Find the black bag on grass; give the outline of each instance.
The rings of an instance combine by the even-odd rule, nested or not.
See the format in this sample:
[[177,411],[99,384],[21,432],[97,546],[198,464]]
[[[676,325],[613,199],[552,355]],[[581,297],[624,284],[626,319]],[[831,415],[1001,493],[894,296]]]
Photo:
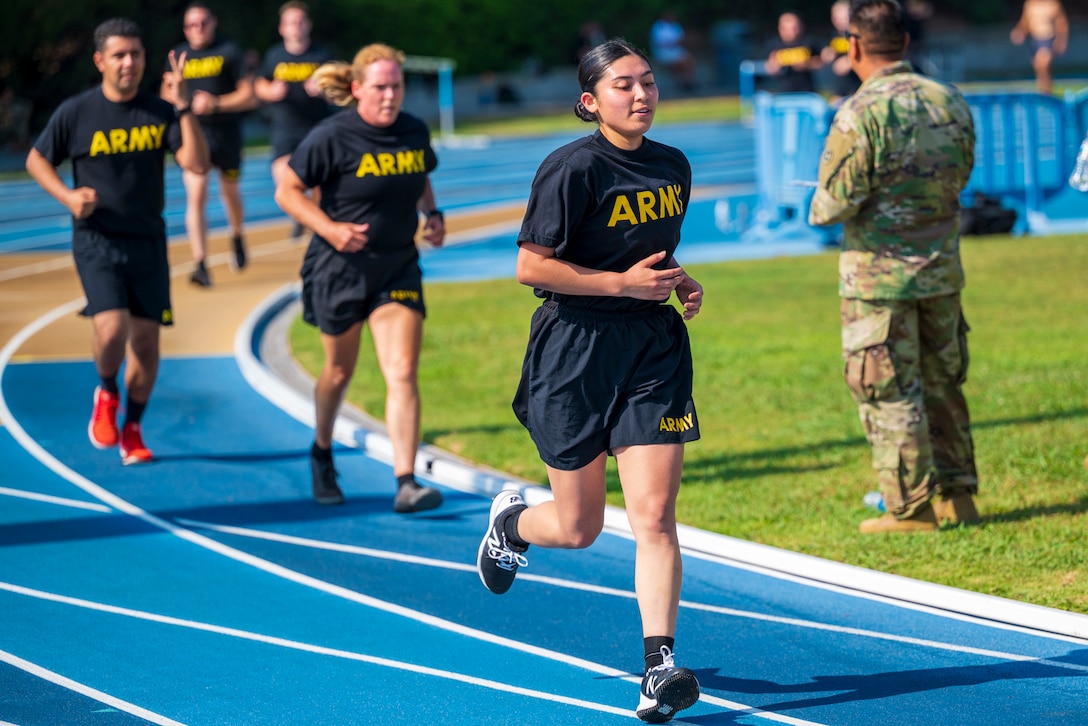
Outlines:
[[969,207],[965,207],[961,210],[960,229],[960,235],[980,235],[1003,234],[1009,233],[1013,228],[1017,219],[1017,211],[1002,206],[998,199],[976,192],[973,205]]

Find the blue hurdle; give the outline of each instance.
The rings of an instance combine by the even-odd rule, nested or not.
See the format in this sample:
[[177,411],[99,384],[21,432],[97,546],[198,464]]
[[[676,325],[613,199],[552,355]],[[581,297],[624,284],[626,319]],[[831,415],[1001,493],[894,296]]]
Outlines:
[[771,94],[760,90],[754,96],[757,202],[749,220],[750,226],[741,233],[741,242],[792,241],[811,241],[821,244],[833,243],[838,237],[839,229],[811,227],[807,222],[808,206],[815,189],[820,157],[833,113],[824,99],[816,93]]
[[1051,223],[1044,210],[1044,202],[1066,189],[1074,158],[1068,151],[1069,140],[1066,129],[1067,105],[1060,99],[1035,93],[1017,93],[968,94],[976,129],[976,152],[975,167],[963,197],[967,204],[976,192],[999,198],[1006,204],[1016,208],[1024,224],[1019,226],[1020,231],[1043,233],[1050,231]]

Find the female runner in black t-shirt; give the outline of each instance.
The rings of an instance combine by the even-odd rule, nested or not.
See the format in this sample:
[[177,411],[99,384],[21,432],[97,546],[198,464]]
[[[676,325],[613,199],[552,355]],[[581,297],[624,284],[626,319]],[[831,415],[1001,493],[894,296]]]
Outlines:
[[[369,323],[379,363],[387,387],[386,422],[393,449],[395,474],[398,484],[393,510],[406,513],[435,508],[443,502],[440,491],[417,484],[413,475],[420,434],[420,406],[417,375],[425,307],[415,238],[421,213],[427,218],[422,237],[432,245],[441,246],[445,235],[443,215],[436,207],[428,174],[438,165],[425,123],[401,110],[404,97],[403,53],[380,43],[360,49],[352,64],[330,62],[315,71],[318,85],[333,104],[352,107],[320,122],[295,150],[276,191],[276,200],[285,211],[315,233],[302,265],[304,320],[319,327],[326,360],[315,387],[316,427],[311,456],[314,499],[323,504],[340,504],[343,500],[331,454],[334,422],[357,361],[363,324]],[[319,203],[306,196],[307,189],[321,188]]]
[[[681,563],[674,509],[681,477],[684,443],[698,439],[698,423],[692,398],[692,362],[685,322],[700,312],[703,290],[673,259],[691,186],[691,169],[682,152],[647,139],[659,97],[652,70],[644,54],[621,40],[610,40],[585,54],[578,69],[582,93],[575,112],[584,120],[600,124],[597,133],[556,150],[539,166],[518,240],[517,278],[546,300],[534,314],[514,411],[528,430],[546,466],[554,499],[528,508],[517,490],[502,491],[492,503],[490,525],[478,551],[478,571],[486,587],[500,595],[511,586],[529,544],[558,548],[587,548],[602,531],[606,497],[606,458],[615,455],[636,548],[636,594],[642,618],[645,669],[637,715],[647,722],[662,722],[698,701],[699,687],[693,671],[675,666],[672,653],[681,582]],[[674,291],[683,307],[682,314],[666,302]]]

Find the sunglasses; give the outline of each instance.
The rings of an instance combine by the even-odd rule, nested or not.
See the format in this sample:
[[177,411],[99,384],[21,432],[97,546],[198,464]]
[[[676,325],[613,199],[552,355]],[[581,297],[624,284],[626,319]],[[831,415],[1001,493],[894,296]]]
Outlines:
[[202,20],[193,22],[185,23],[183,27],[186,29],[192,29],[205,27],[211,24],[211,20]]

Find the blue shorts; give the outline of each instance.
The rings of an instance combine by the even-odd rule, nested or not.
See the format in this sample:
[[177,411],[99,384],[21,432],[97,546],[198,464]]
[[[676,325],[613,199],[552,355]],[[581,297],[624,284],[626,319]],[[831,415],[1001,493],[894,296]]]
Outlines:
[[534,312],[521,380],[513,402],[514,413],[529,432],[545,464],[559,470],[577,470],[589,464],[601,454],[626,445],[682,444],[699,439],[699,427],[692,396],[692,361],[687,328],[679,313],[668,304],[636,313],[608,313],[561,306],[549,300]]

